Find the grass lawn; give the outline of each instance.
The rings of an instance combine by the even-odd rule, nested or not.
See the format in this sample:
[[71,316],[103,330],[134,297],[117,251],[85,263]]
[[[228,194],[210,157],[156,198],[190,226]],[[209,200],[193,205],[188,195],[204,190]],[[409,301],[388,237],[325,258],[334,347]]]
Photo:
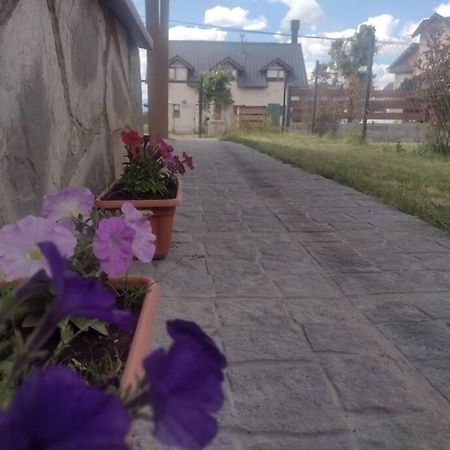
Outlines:
[[420,217],[446,230],[450,230],[450,157],[428,154],[419,154],[416,144],[401,144],[399,149],[396,144],[363,144],[343,139],[335,139],[292,133],[286,133],[232,130],[227,133],[225,139],[245,144],[280,160],[336,181],[373,196],[406,212]]

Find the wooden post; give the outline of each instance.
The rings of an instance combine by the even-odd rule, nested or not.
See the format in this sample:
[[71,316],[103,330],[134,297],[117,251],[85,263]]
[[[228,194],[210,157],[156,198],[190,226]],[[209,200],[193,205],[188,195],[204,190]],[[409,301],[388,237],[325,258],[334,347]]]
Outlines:
[[149,83],[148,91],[149,97],[149,130],[151,137],[153,143],[159,138],[168,138],[168,31],[169,9],[169,0],[146,0],[146,26],[153,40],[154,44],[153,50],[148,52],[147,65],[147,76]]
[[370,40],[369,47],[368,61],[367,66],[367,78],[365,98],[364,111],[363,123],[362,130],[362,139],[365,140],[367,131],[367,124],[369,112],[370,100],[370,94],[372,85],[373,71],[373,64],[375,49],[375,32]]
[[168,94],[169,80],[168,68],[169,54],[169,45],[168,41],[169,23],[169,0],[160,0],[160,57],[161,55],[160,65],[158,71],[158,75],[161,88],[158,109],[160,113],[160,134],[162,138],[168,138],[168,114],[169,98]]

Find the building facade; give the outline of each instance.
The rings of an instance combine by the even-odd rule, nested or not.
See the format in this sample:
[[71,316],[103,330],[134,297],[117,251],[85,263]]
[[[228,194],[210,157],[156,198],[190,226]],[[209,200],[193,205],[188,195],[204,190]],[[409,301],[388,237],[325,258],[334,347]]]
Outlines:
[[222,68],[231,72],[234,79],[231,83],[233,103],[223,108],[213,116],[209,111],[204,111],[204,119],[212,118],[224,120],[228,125],[233,122],[234,113],[239,106],[267,106],[272,103],[281,107],[285,104],[287,86],[307,87],[307,78],[301,45],[296,43],[291,44],[269,43],[187,41],[169,41],[169,131],[173,133],[186,134],[197,132],[199,124],[199,75],[212,69]]

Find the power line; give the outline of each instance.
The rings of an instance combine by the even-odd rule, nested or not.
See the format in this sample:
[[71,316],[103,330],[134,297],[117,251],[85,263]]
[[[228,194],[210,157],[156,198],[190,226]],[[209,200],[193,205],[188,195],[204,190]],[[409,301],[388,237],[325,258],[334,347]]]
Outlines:
[[[230,32],[245,33],[265,35],[285,37],[290,38],[292,34],[272,31],[250,30],[241,28],[220,26],[179,20],[173,19],[168,21],[172,24],[184,25],[204,29],[215,29]],[[334,37],[315,35],[305,35],[299,34],[298,38],[315,39],[320,39],[324,40],[335,41],[340,39],[345,40],[351,40],[353,37]],[[407,45],[411,44],[412,40],[377,40],[378,44],[388,45],[392,44],[403,45]],[[145,19],[145,15],[140,17]]]

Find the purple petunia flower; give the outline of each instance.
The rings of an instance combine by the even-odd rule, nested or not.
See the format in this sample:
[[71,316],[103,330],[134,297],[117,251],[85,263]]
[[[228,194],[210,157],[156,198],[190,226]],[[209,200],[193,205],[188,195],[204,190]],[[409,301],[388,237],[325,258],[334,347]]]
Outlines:
[[132,243],[132,250],[134,255],[141,261],[147,263],[152,260],[155,252],[155,246],[154,241],[156,240],[156,236],[152,232],[151,224],[149,220],[129,202],[123,204],[121,209],[123,213],[123,217],[127,226],[133,229],[135,233]]
[[57,193],[44,196],[42,211],[43,216],[55,220],[60,224],[70,229],[74,229],[73,219],[77,218],[81,215],[83,220],[89,219],[95,200],[94,196],[90,190],[86,188],[69,187]]
[[50,266],[55,288],[55,299],[49,312],[49,330],[56,324],[65,318],[70,317],[84,317],[96,319],[104,322],[113,324],[125,330],[131,330],[135,323],[134,317],[130,312],[113,308],[116,301],[116,297],[112,291],[104,287],[101,283],[96,280],[83,278],[68,270],[66,266],[66,262],[62,257],[53,243],[49,242],[44,242],[39,245],[42,252],[45,256]]
[[156,437],[166,445],[175,445],[187,450],[197,450],[203,448],[213,439],[217,432],[217,421],[210,415],[219,410],[223,403],[223,393],[221,387],[223,379],[223,370],[226,365],[225,359],[212,340],[194,323],[181,320],[167,321],[168,332],[174,341],[169,350],[159,349],[146,358],[144,365],[150,385],[150,400],[154,413],[155,428],[154,432]]
[[131,425],[131,419],[126,409],[116,397],[89,385],[70,369],[62,366],[55,366],[44,370],[29,377],[18,389],[8,409],[4,412],[0,412],[0,446],[2,450],[30,450],[34,449],[45,450],[57,449],[72,450],[128,450],[129,446],[124,442]]
[[114,217],[107,219],[102,219],[99,223],[93,242],[93,250],[95,255],[99,260],[101,269],[111,276],[119,276],[124,274],[127,270],[132,261],[133,254],[132,247],[133,241],[135,234],[134,230],[127,225],[122,217]]
[[64,257],[69,257],[73,255],[76,244],[76,239],[70,231],[54,222],[50,219],[41,218],[29,215],[20,220],[15,224],[7,225],[0,229],[0,271],[4,272],[6,281],[11,281],[16,279],[31,276],[43,268],[48,275],[50,273],[48,264],[38,246],[39,242],[51,240],[56,245],[58,249]]

